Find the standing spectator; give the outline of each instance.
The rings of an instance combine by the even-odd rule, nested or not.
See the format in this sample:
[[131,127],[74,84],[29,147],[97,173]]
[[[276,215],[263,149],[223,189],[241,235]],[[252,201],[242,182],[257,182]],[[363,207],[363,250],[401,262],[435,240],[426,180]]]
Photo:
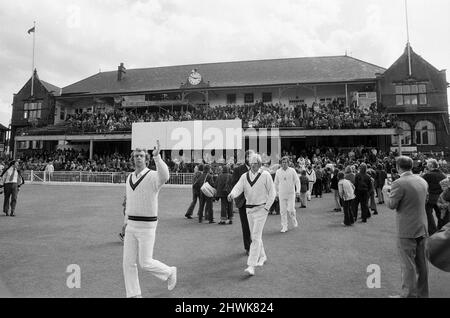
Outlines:
[[[213,205],[212,200],[214,199],[207,196],[200,190],[200,199],[198,215],[199,217],[199,223],[203,223],[203,212],[205,212],[205,216],[206,220],[209,220],[209,223],[215,223],[213,219]],[[201,188],[206,181],[212,186],[214,186],[213,177],[211,173],[211,168],[209,164],[204,165],[204,169],[203,173],[196,182],[196,187]]]
[[399,177],[400,179],[400,177],[396,168],[392,168],[391,171],[391,182],[392,182],[398,179]]
[[262,161],[260,155],[256,154],[252,154],[249,160],[251,166],[251,170],[241,176],[239,180],[232,190],[228,198],[230,201],[243,193],[246,199],[246,206],[252,241],[247,262],[248,267],[244,271],[252,276],[255,274],[255,266],[263,266],[267,258],[262,239],[262,234],[269,210],[275,198],[276,193],[273,181],[269,173],[261,170]]
[[370,176],[371,186],[369,192],[369,207],[371,211],[372,209],[373,214],[376,215],[378,214],[375,200],[376,182],[376,174],[375,170],[371,169],[369,169],[368,172],[369,178]]
[[318,197],[322,198],[322,194],[323,186],[322,182],[323,176],[323,172],[320,166],[321,165],[316,165],[314,170],[315,172],[316,177],[316,181],[313,187],[313,193],[317,199]]
[[367,168],[366,163],[362,163],[359,168],[359,173],[355,176],[355,180],[356,208],[355,221],[357,220],[358,208],[361,204],[361,215],[362,223],[366,223],[368,218],[370,218],[370,212],[368,206],[369,196],[369,192],[371,188],[371,182],[370,177],[366,174]]
[[335,206],[336,206],[334,209],[335,212],[339,212],[342,210],[341,208],[339,192],[338,185],[338,176],[339,170],[337,169],[335,169],[331,180],[331,189],[332,189],[334,194]]
[[426,256],[425,246],[427,234],[427,215],[425,209],[426,198],[428,190],[428,183],[420,176],[412,174],[413,162],[411,158],[405,156],[401,156],[396,159],[397,168],[400,174],[400,178],[393,182],[391,186],[389,185],[384,186],[383,190],[387,207],[396,211],[398,246],[401,264],[402,276],[402,294],[395,297],[429,297],[428,284],[428,268]]
[[[247,255],[249,255],[249,253],[251,242],[251,237],[248,219],[246,209],[245,207],[246,203],[246,199],[243,193],[242,194],[234,198],[236,206],[239,210],[240,219],[242,228],[243,236],[244,247]],[[242,175],[248,172],[250,168],[249,160],[249,156],[254,153],[252,150],[247,150],[245,153],[245,163],[234,169],[233,174],[232,185],[235,186],[240,179]]]
[[298,227],[298,223],[296,217],[295,202],[296,194],[300,194],[300,182],[297,173],[293,168],[289,167],[289,157],[282,157],[281,164],[282,168],[277,170],[274,183],[277,196],[278,196],[280,204],[281,224],[281,232],[283,233],[288,231],[288,215],[291,220],[294,227]]
[[383,165],[379,164],[377,167],[376,174],[376,188],[378,199],[378,204],[382,204],[384,203],[384,199],[382,191],[382,189],[385,183],[386,178],[387,180],[387,175]]
[[308,165],[307,167],[306,174],[309,180],[309,185],[307,195],[307,200],[310,201],[311,199],[311,194],[313,186],[316,181],[316,175],[314,170],[313,170],[311,165]]
[[353,201],[355,197],[354,191],[355,187],[352,182],[346,179],[343,172],[338,172],[338,189],[339,195],[342,199],[343,203],[344,216],[344,220],[343,224],[346,226],[350,226],[354,223],[353,208]]
[[[425,207],[427,215],[428,225],[428,231],[430,236],[434,234],[438,230],[444,226],[441,216],[440,210],[437,205],[437,201],[442,191],[441,187],[439,183],[442,180],[448,178],[440,171],[438,163],[435,159],[429,159],[427,163],[427,168],[429,172],[426,173],[422,176],[428,184],[428,199]],[[433,214],[433,210],[434,210],[438,221],[437,226],[436,225]]]
[[45,170],[45,171],[48,177],[48,181],[52,181],[53,177],[53,174],[55,169],[53,165],[53,161],[51,161],[46,165]]
[[188,209],[185,215],[186,218],[191,219],[192,219],[192,215],[198,199],[199,201],[201,192],[200,189],[201,185],[198,184],[197,181],[202,174],[203,172],[203,164],[199,164],[201,165],[195,166],[194,170],[193,181],[192,186],[193,200]]
[[14,217],[18,194],[20,186],[24,184],[24,180],[20,172],[19,167],[19,160],[12,160],[8,168],[4,169],[4,170],[1,176],[4,189],[4,197],[3,212],[8,216],[9,211],[11,211],[10,216]]
[[332,171],[330,167],[326,167],[324,171],[323,178],[324,189],[325,193],[330,193],[331,191],[330,187],[331,183],[331,179]]
[[307,206],[307,195],[309,184],[309,180],[307,176],[306,175],[306,170],[302,170],[301,172],[300,181],[300,196],[301,208],[306,208]]
[[219,224],[232,224],[233,212],[233,206],[232,208],[233,202],[228,201],[227,197],[231,190],[232,176],[229,171],[229,167],[225,165],[222,169],[222,173],[218,177],[216,183],[216,191],[217,189],[216,197],[221,200],[221,219]]
[[440,208],[441,216],[442,223],[445,225],[450,222],[450,178],[446,178],[446,179],[441,180],[440,185],[443,192],[441,193],[437,202],[438,207]]

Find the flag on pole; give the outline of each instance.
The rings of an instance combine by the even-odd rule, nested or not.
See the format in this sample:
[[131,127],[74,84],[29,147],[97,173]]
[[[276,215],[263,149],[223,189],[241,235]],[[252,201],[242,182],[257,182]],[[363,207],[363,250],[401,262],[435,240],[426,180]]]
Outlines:
[[35,31],[35,26],[33,27],[27,31],[28,33],[28,34],[36,32]]

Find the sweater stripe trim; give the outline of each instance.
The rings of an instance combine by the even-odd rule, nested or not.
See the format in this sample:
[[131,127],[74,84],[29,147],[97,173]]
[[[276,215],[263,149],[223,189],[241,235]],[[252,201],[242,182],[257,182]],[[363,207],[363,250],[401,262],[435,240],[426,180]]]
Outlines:
[[253,181],[253,182],[251,181],[249,176],[249,172],[247,172],[247,180],[251,187],[253,187],[253,186],[257,181],[261,175],[261,173],[258,173],[258,174]]
[[150,171],[149,169],[135,184],[132,181],[132,175],[130,175],[129,182],[131,189],[132,187],[133,192],[141,182]]

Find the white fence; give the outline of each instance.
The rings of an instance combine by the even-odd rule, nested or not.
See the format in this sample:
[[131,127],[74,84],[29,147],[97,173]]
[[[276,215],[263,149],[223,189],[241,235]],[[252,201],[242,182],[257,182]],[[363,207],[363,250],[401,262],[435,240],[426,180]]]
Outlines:
[[[26,182],[44,183],[49,182],[68,182],[72,183],[76,182],[93,183],[125,183],[129,172],[96,172],[74,171],[57,171],[50,173],[43,171],[35,171],[34,170],[21,172]],[[167,184],[174,184],[181,185],[192,184],[193,173],[170,173],[170,178]]]

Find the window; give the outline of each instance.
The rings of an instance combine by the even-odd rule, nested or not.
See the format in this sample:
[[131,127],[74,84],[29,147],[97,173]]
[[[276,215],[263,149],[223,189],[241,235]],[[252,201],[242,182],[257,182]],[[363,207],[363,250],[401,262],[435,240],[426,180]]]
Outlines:
[[417,145],[436,145],[436,133],[435,126],[432,122],[428,121],[420,121],[416,124],[415,129],[415,141]]
[[396,105],[426,105],[427,103],[426,88],[426,84],[399,85],[401,84],[395,86]]
[[60,120],[65,120],[65,108],[61,107],[63,108],[60,108]]
[[[401,121],[399,123],[399,127],[403,129],[403,134],[400,136],[401,138],[402,145],[411,145],[412,140],[411,127],[407,122]],[[399,136],[398,135],[394,135],[391,137],[391,141],[392,145],[398,145],[398,140]]]
[[18,149],[28,149],[29,147],[29,141],[20,141],[16,143],[18,144],[17,145]]
[[236,104],[236,94],[227,94],[227,104]]
[[28,119],[28,121],[41,118],[41,114],[42,104],[41,102],[36,102],[32,103],[25,103],[24,106],[24,119]]
[[252,93],[247,93],[245,94],[244,95],[244,103],[253,103],[254,101],[254,94]]
[[265,93],[263,91],[262,96],[262,102],[264,103],[268,103],[272,102],[272,93],[269,92]]

